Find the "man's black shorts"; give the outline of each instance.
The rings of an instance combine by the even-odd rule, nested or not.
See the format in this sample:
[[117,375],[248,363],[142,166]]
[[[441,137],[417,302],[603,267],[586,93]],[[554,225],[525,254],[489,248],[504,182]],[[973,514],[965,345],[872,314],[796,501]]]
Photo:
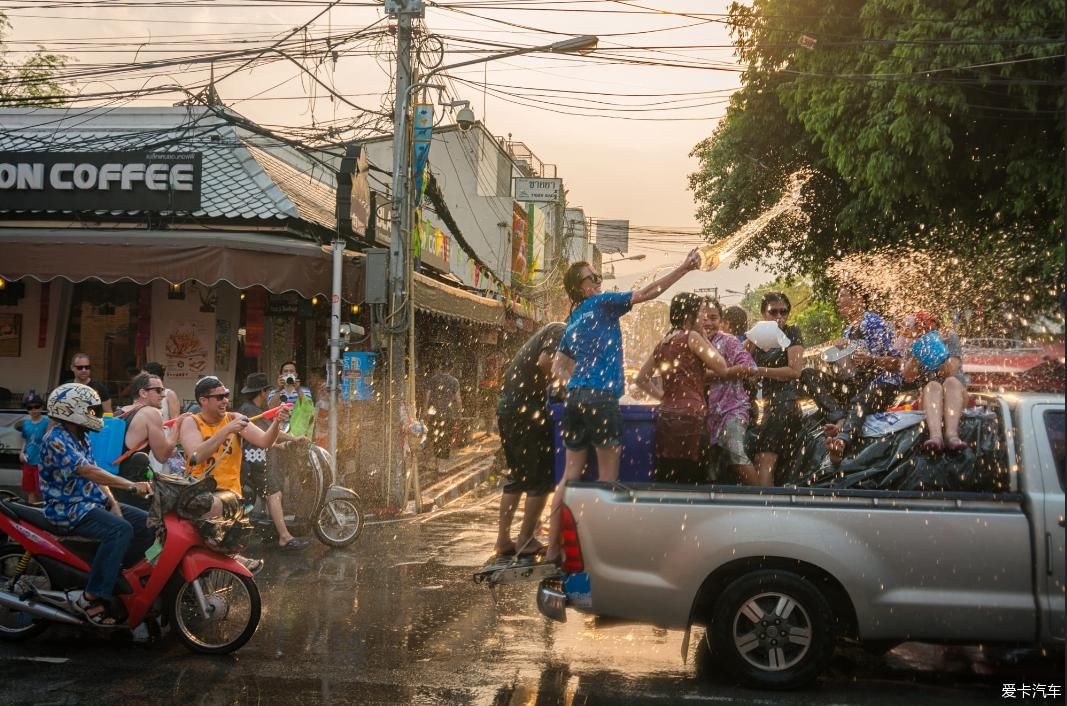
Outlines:
[[527,493],[530,497],[548,494],[554,486],[554,465],[552,427],[547,407],[502,407],[498,409],[497,423],[509,476],[503,488],[504,493]]

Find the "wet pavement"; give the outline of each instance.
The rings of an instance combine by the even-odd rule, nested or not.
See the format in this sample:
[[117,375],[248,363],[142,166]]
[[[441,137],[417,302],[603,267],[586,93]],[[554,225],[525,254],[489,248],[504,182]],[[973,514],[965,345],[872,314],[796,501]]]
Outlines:
[[341,551],[315,544],[304,553],[285,553],[265,545],[246,552],[267,557],[267,566],[257,578],[264,600],[260,631],[234,656],[213,658],[191,654],[171,638],[147,645],[119,637],[99,638],[56,627],[26,644],[0,644],[0,672],[7,704],[445,704],[513,706],[704,703],[713,704],[944,704],[1003,703],[1003,683],[1063,684],[1063,662],[1026,653],[907,644],[879,658],[853,648],[840,651],[828,676],[812,689],[782,694],[747,690],[712,677],[702,650],[694,646],[687,664],[680,659],[681,633],[644,626],[609,624],[572,613],[567,624],[551,623],[536,612],[533,584],[502,586],[493,592],[470,577],[488,556],[494,539],[497,494],[465,498],[434,514],[369,525],[355,545]]

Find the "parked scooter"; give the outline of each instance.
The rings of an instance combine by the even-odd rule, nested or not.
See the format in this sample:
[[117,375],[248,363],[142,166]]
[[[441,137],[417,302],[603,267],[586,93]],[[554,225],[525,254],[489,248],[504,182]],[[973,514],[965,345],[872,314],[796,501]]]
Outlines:
[[[311,529],[319,540],[328,546],[338,548],[348,546],[360,536],[363,528],[363,515],[358,494],[352,490],[338,484],[335,469],[328,451],[314,444],[286,449],[274,449],[269,453],[278,454],[267,463],[284,463],[288,466],[283,494],[286,510],[292,514],[291,525]],[[269,520],[264,520],[260,523],[265,527],[271,527]]]
[[[120,627],[134,628],[144,622],[151,631],[158,617],[164,614],[181,642],[195,652],[214,654],[230,653],[244,645],[256,631],[260,618],[261,605],[259,592],[250,572],[234,558],[212,551],[192,522],[169,511],[162,516],[166,532],[162,550],[152,563],[144,559],[122,572],[116,585],[117,601],[125,609],[126,618]],[[24,640],[40,634],[51,622],[97,630],[115,629],[93,625],[72,607],[72,592],[84,590],[98,541],[66,535],[46,518],[41,509],[0,497],[0,531],[10,537],[12,543],[0,547],[0,640]]]

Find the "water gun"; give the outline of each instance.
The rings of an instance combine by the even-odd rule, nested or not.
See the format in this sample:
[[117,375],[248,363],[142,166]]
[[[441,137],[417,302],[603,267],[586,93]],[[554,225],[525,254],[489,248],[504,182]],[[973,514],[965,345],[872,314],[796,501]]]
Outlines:
[[[270,409],[258,415],[248,418],[249,423],[263,419],[272,420],[279,414],[282,409],[292,409],[293,403],[283,403],[275,407]],[[134,449],[130,449],[113,461],[111,464],[117,466],[135,453],[142,451],[148,447],[148,442],[138,448]],[[177,423],[181,417],[177,417],[163,422],[163,428],[168,429],[173,428]]]

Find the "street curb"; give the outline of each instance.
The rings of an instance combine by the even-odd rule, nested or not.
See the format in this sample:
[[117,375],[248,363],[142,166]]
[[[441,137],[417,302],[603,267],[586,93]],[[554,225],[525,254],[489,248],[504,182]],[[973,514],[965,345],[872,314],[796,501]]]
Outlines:
[[423,490],[423,496],[431,500],[435,507],[442,508],[451,502],[482,484],[488,479],[493,466],[495,454],[489,453],[484,456],[476,458],[465,464],[463,468],[446,479]]

